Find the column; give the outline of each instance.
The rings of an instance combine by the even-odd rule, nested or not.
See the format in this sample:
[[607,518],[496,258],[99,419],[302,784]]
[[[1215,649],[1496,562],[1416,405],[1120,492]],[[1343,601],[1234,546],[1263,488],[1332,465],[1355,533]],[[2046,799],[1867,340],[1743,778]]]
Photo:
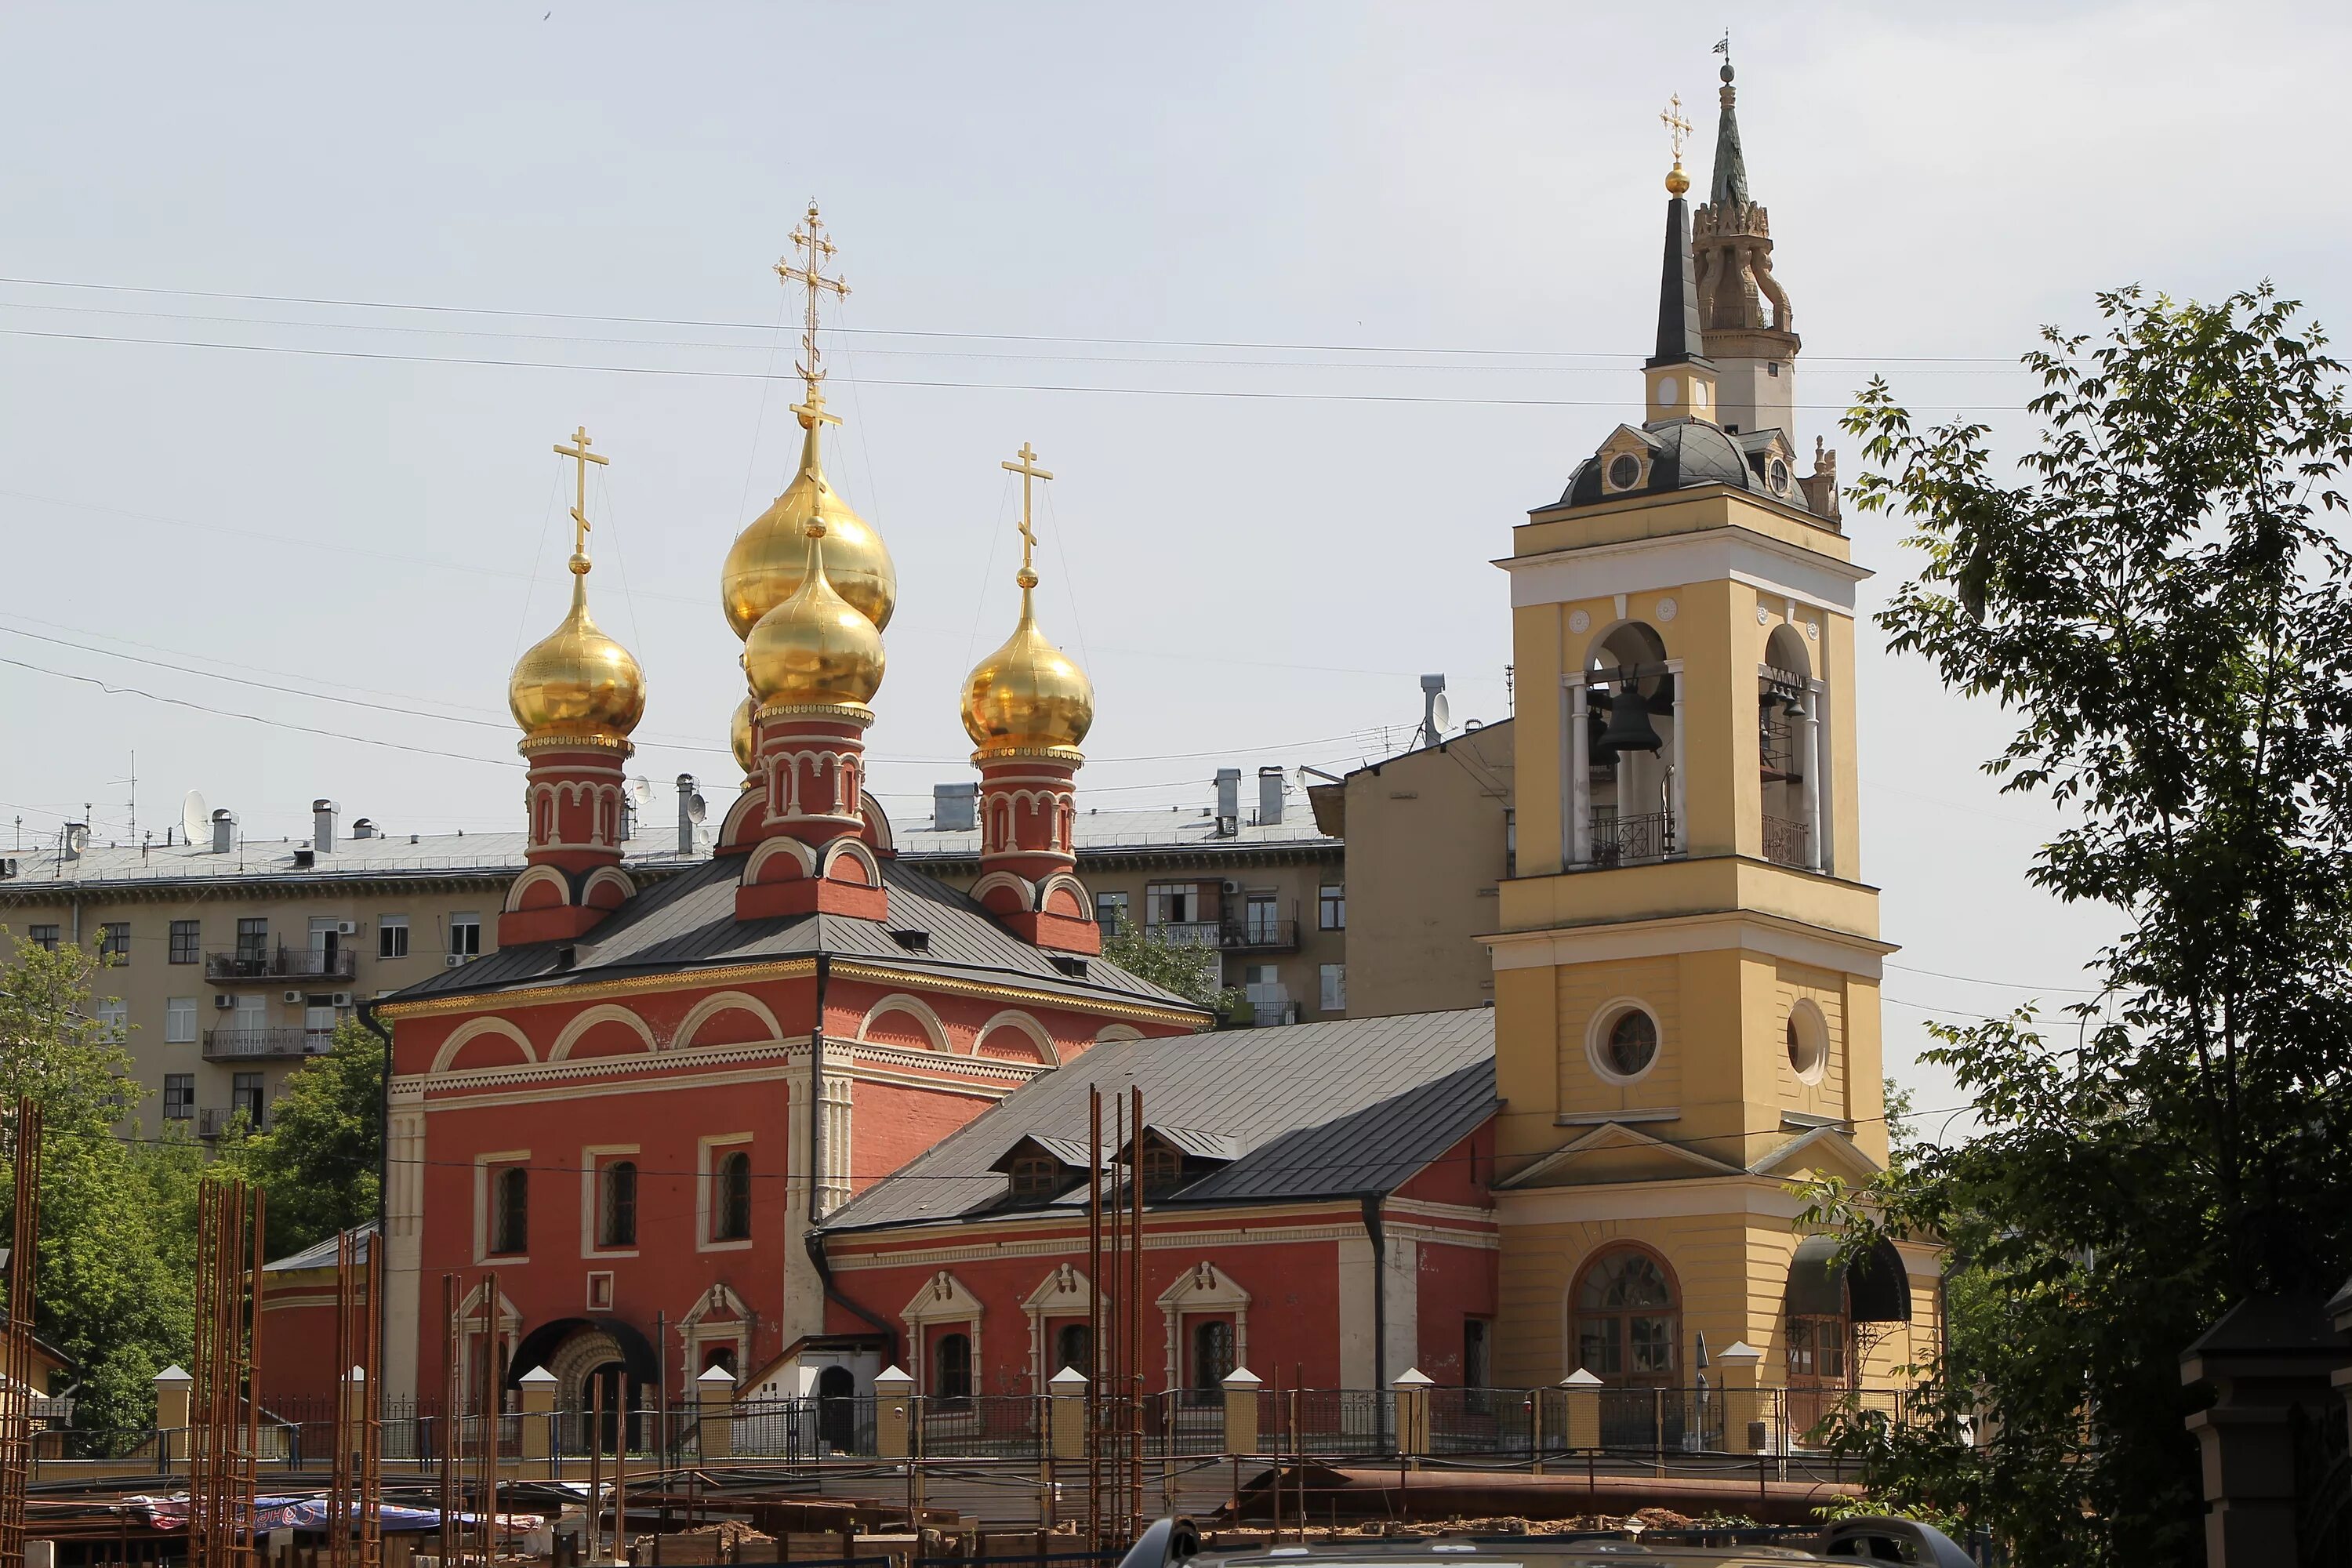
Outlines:
[[1075,1368],[1065,1366],[1048,1381],[1050,1398],[1050,1455],[1058,1461],[1086,1458],[1086,1403],[1089,1380]]
[[1259,1442],[1259,1407],[1262,1381],[1244,1367],[1238,1367],[1223,1380],[1223,1441],[1225,1453],[1237,1455],[1255,1454]]
[[1600,1394],[1603,1384],[1600,1377],[1580,1367],[1560,1383],[1566,1413],[1565,1443],[1570,1452],[1597,1449],[1600,1446]]
[[1685,798],[1685,736],[1683,661],[1670,658],[1664,665],[1674,684],[1671,748],[1670,831],[1673,837],[1672,854],[1688,854]]
[[1399,1454],[1418,1457],[1428,1452],[1429,1426],[1428,1392],[1433,1382],[1416,1367],[1410,1367],[1394,1380],[1391,1388],[1395,1407],[1395,1429]]
[[1588,689],[1580,673],[1567,681],[1565,731],[1563,738],[1565,784],[1563,795],[1568,821],[1562,839],[1570,867],[1590,864],[1591,858],[1591,843],[1589,699]]
[[1771,1428],[1759,1381],[1761,1352],[1742,1342],[1736,1342],[1716,1355],[1725,1410],[1725,1447],[1733,1452],[1750,1453],[1765,1451],[1771,1447]]
[[526,1460],[547,1460],[553,1451],[552,1432],[558,1387],[557,1379],[542,1365],[522,1374],[519,1380],[521,1398],[520,1456]]
[[1824,819],[1821,773],[1825,761],[1822,724],[1822,706],[1826,700],[1826,688],[1819,679],[1807,681],[1806,702],[1801,742],[1802,806],[1808,831],[1806,868],[1818,872],[1827,869],[1832,860],[1826,840],[1828,826]]
[[903,1459],[908,1457],[909,1409],[915,1382],[909,1373],[894,1365],[877,1374],[873,1384],[876,1409],[877,1457]]
[[735,1379],[723,1366],[713,1365],[699,1374],[695,1383],[698,1451],[701,1461],[730,1458]]
[[412,1400],[416,1396],[417,1360],[422,1330],[421,1310],[423,1189],[426,1147],[423,1076],[404,1074],[391,1082],[385,1202],[387,1226],[382,1360],[379,1369],[379,1391],[393,1400]]
[[158,1431],[159,1458],[168,1462],[176,1458],[184,1461],[189,1455],[188,1429],[190,1426],[193,1377],[174,1363],[157,1374],[152,1381],[156,1397],[155,1426]]

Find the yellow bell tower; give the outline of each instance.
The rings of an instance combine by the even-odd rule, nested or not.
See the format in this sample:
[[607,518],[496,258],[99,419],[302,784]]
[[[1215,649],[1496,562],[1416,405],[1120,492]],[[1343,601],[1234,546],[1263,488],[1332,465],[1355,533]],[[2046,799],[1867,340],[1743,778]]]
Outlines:
[[1882,1089],[1877,893],[1861,879],[1853,686],[1856,567],[1838,521],[1831,457],[1799,477],[1791,434],[1718,424],[1717,370],[1705,353],[1677,104],[1655,353],[1644,365],[1645,421],[1619,426],[1576,470],[1559,500],[1533,510],[1507,557],[1519,698],[1516,876],[1502,885],[1495,960],[1503,1240],[1497,1376],[1507,1387],[1549,1384],[1580,1372],[1610,1384],[1685,1390],[1759,1378],[1765,1387],[1880,1382],[1933,1324],[1935,1253],[1892,1250],[1834,1277],[1795,1231],[1792,1179],[1815,1171],[1864,1180],[1886,1159]]

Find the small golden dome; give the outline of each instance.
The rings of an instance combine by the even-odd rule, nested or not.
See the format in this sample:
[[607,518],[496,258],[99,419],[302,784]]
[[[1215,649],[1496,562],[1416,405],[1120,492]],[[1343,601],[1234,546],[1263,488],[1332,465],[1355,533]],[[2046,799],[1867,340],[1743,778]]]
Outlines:
[[755,758],[755,738],[753,718],[756,706],[755,700],[748,695],[735,710],[730,721],[730,747],[740,767],[747,776],[753,772]]
[[824,546],[828,535],[827,524],[817,517],[805,523],[804,560],[794,592],[759,618],[745,642],[744,667],[754,697],[763,705],[863,707],[878,689],[885,670],[883,640],[877,626],[833,587]]
[[1666,190],[1674,196],[1680,196],[1685,194],[1689,188],[1690,184],[1678,157],[1664,181]]
[[574,584],[571,611],[558,629],[523,653],[509,679],[509,709],[529,739],[572,738],[614,743],[623,742],[644,716],[646,690],[641,666],[627,650],[599,629],[588,611],[583,583],[590,565],[584,555],[575,553],[570,560]]
[[1091,683],[1083,670],[1043,635],[1034,618],[1033,591],[1038,580],[1025,566],[1018,576],[1023,596],[1020,621],[1006,642],[975,667],[966,683],[962,706],[963,727],[982,752],[1046,750],[1074,751],[1087,737],[1095,711]]
[[803,416],[805,433],[800,469],[783,493],[740,534],[729,552],[722,573],[722,607],[737,636],[746,637],[764,616],[796,592],[803,580],[805,554],[804,529],[813,519],[825,525],[827,573],[838,595],[856,607],[877,631],[887,627],[895,605],[897,584],[894,563],[880,535],[851,509],[827,481],[820,465],[819,431],[815,422]]

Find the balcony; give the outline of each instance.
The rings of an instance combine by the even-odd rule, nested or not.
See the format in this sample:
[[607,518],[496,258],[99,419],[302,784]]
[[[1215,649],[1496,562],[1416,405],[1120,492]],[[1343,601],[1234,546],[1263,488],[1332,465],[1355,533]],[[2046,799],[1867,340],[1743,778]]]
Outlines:
[[1671,813],[1620,816],[1612,808],[1594,809],[1591,819],[1591,864],[1601,868],[1665,858],[1676,851],[1675,826]]
[[215,1139],[227,1133],[240,1113],[245,1115],[254,1131],[261,1131],[263,1125],[261,1115],[257,1106],[222,1108],[213,1107],[198,1109],[196,1134],[202,1139]]
[[1250,915],[1237,920],[1177,922],[1166,921],[1147,928],[1148,936],[1171,945],[1193,945],[1235,952],[1296,952],[1299,944],[1299,922],[1296,920]]
[[357,953],[354,948],[313,949],[279,943],[275,946],[241,947],[232,952],[205,954],[206,980],[220,983],[328,980],[351,980],[355,976]]
[[265,1059],[291,1059],[327,1054],[333,1048],[332,1031],[310,1029],[299,1026],[276,1026],[257,1028],[222,1028],[205,1031],[202,1054],[207,1061]]
[[1807,824],[1766,814],[1761,817],[1763,858],[1774,864],[1798,868],[1807,868],[1809,831]]

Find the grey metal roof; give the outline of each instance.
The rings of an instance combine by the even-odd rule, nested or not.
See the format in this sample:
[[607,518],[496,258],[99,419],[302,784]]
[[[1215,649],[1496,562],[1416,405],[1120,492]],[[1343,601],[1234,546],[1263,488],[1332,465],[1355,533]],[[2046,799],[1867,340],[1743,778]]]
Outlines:
[[[1339,849],[1342,841],[1321,833],[1303,802],[1280,823],[1261,825],[1244,819],[1229,837],[1218,835],[1215,816],[1202,809],[1081,811],[1076,821],[1073,844],[1081,860],[1100,855],[1161,851],[1223,852],[1302,847]],[[900,857],[908,859],[974,858],[981,852],[979,829],[942,830],[925,820],[894,826],[894,842]]]
[[[93,844],[71,859],[63,858],[57,844],[9,853],[19,864],[16,877],[0,881],[0,900],[17,901],[105,889],[147,888],[184,883],[268,885],[346,880],[381,881],[406,877],[478,876],[486,880],[509,879],[523,870],[529,834],[519,831],[468,834],[339,836],[332,850],[312,855],[309,839],[244,840],[226,854],[215,853],[207,843],[140,846]],[[642,834],[624,844],[624,864],[635,872],[679,868],[707,858],[710,849],[708,827],[698,828],[698,855],[678,857],[674,826]],[[309,866],[297,864],[297,851],[312,858]]]
[[[1089,1162],[1089,1144],[1084,1140],[1053,1137],[1029,1133],[1016,1137],[990,1166],[992,1170],[1009,1171],[1013,1157],[1024,1145],[1032,1145],[1067,1166],[1084,1170]],[[1108,1163],[1108,1153],[1103,1162]]]
[[[264,1272],[296,1271],[336,1266],[338,1237],[331,1235],[310,1247],[283,1258],[264,1264]],[[354,1263],[363,1264],[366,1260],[370,1240],[376,1231],[375,1221],[366,1221],[347,1232],[354,1238]]]
[[826,1224],[830,1231],[982,1218],[1066,1216],[1070,1200],[1029,1210],[1007,1207],[1007,1180],[990,1167],[1022,1136],[1086,1140],[1089,1087],[1123,1094],[1131,1084],[1143,1089],[1145,1123],[1217,1128],[1233,1142],[1238,1158],[1150,1206],[1162,1208],[1382,1194],[1391,1191],[1475,1130],[1495,1110],[1494,1011],[1477,1008],[1100,1044],[1075,1064],[1041,1075],[903,1169],[858,1194]]
[[[888,859],[881,863],[890,907],[887,922],[822,913],[739,921],[734,899],[743,861],[730,857],[708,862],[641,891],[590,933],[572,941],[504,947],[459,968],[446,969],[387,998],[384,1006],[421,997],[598,983],[623,975],[828,954],[879,963],[908,973],[1003,980],[1009,976],[1074,1000],[1115,999],[1204,1012],[1181,997],[1099,958],[1087,959],[1083,977],[1066,973],[1049,952],[1011,934],[977,901],[928,875]],[[928,932],[927,951],[910,951],[892,934],[899,930]],[[561,953],[570,949],[571,968],[561,968]]]
[[1194,1128],[1182,1127],[1149,1121],[1144,1131],[1160,1137],[1184,1155],[1213,1161],[1229,1162],[1237,1158],[1242,1151],[1240,1141],[1229,1134]]

